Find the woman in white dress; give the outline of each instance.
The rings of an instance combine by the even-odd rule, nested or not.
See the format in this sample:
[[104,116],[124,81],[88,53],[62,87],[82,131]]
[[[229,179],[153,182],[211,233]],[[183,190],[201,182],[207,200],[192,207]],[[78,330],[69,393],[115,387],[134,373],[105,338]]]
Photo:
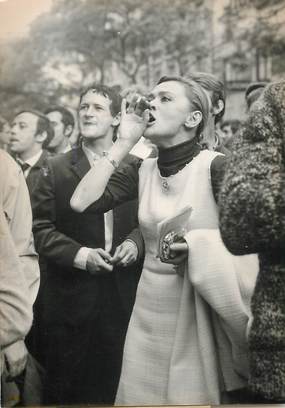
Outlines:
[[[234,257],[227,250],[221,241],[216,200],[224,162],[224,155],[207,150],[201,151],[198,139],[206,123],[210,109],[208,97],[197,83],[178,77],[163,77],[150,93],[150,107],[140,116],[135,103],[131,104],[128,110],[123,100],[120,130],[120,137],[108,154],[101,158],[83,179],[74,193],[71,204],[76,211],[90,210],[104,211],[139,195],[139,221],[145,244],[145,261],[129,326],[125,344],[121,376],[116,399],[116,405],[197,404],[220,404],[225,393],[244,388],[248,378],[246,333],[250,317],[249,305],[258,266],[256,257]],[[185,252],[171,251],[171,259],[164,263],[157,257],[158,237],[157,224],[163,220],[174,215],[187,205],[192,207],[188,231],[184,236]],[[131,167],[114,172],[122,159],[139,139],[143,135],[158,147],[158,158],[145,159],[138,168]]]

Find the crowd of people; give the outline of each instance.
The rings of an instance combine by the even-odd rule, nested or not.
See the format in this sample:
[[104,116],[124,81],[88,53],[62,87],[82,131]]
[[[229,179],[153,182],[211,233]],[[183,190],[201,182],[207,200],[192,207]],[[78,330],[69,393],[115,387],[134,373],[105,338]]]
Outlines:
[[[209,73],[193,73],[186,77],[163,76],[153,89],[127,88],[120,93],[114,87],[94,83],[81,91],[76,117],[65,106],[49,106],[44,112],[25,110],[18,112],[11,122],[0,117],[1,277],[0,295],[1,397],[3,406],[21,406],[66,404],[125,405],[158,405],[244,403],[277,403],[285,401],[285,260],[284,256],[285,192],[285,82],[250,84],[244,95],[248,111],[245,120],[223,121],[226,104],[224,83]],[[159,225],[166,220],[174,220],[186,207],[190,214],[180,233],[172,233],[166,255],[159,252]]]

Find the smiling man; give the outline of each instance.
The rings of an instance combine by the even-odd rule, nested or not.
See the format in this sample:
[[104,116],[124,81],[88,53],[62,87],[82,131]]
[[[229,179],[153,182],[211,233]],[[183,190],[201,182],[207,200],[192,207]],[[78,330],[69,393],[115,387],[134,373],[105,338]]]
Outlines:
[[[139,258],[143,248],[137,230],[126,240],[127,236],[137,224],[137,205],[136,200],[108,213],[95,214],[92,210],[84,214],[78,214],[73,211],[69,204],[73,192],[82,178],[97,159],[106,154],[112,145],[114,128],[119,124],[120,98],[112,88],[95,84],[82,93],[78,110],[78,116],[82,141],[82,146],[49,160],[48,173],[43,177],[35,194],[34,213],[34,230],[36,246],[39,253],[47,261],[47,279],[43,294],[44,314],[46,334],[45,341],[47,378],[45,404],[113,404],[120,373],[124,339],[135,296],[136,288],[141,269],[139,264],[131,265]],[[127,161],[137,161],[135,157],[129,157]]]

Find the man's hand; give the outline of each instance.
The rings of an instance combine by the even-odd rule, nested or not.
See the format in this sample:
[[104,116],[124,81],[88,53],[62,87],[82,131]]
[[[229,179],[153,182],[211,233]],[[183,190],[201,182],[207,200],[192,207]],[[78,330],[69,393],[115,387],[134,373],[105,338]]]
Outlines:
[[100,275],[106,274],[110,273],[113,269],[113,265],[111,264],[112,258],[110,254],[103,249],[101,248],[95,248],[97,249],[93,249],[89,252],[86,265],[87,271],[91,273],[91,274]]
[[7,378],[12,380],[21,374],[24,370],[26,366],[28,353],[25,344],[23,340],[19,340],[6,348],[3,351],[5,357],[7,368]]
[[122,244],[117,247],[115,252],[112,258],[112,264],[115,264],[121,266],[128,266],[132,264],[137,260],[138,254],[138,250],[136,245],[133,241],[129,240],[125,240]]

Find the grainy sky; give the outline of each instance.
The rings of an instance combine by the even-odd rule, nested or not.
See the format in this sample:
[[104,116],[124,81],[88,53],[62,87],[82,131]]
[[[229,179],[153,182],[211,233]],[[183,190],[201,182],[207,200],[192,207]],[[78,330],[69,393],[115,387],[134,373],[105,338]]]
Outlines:
[[27,33],[29,28],[29,24],[40,14],[49,10],[51,6],[52,0],[0,0],[0,39],[8,39],[12,37],[22,36],[22,35]]
[[[0,0],[0,40],[4,40],[21,36],[27,33],[29,28],[29,24],[40,14],[49,10],[53,0]],[[228,3],[228,0],[212,0],[212,5],[214,5],[214,16],[216,17],[214,23],[217,23],[217,18],[220,17],[221,12],[225,3]],[[214,26],[216,30],[218,27]]]

